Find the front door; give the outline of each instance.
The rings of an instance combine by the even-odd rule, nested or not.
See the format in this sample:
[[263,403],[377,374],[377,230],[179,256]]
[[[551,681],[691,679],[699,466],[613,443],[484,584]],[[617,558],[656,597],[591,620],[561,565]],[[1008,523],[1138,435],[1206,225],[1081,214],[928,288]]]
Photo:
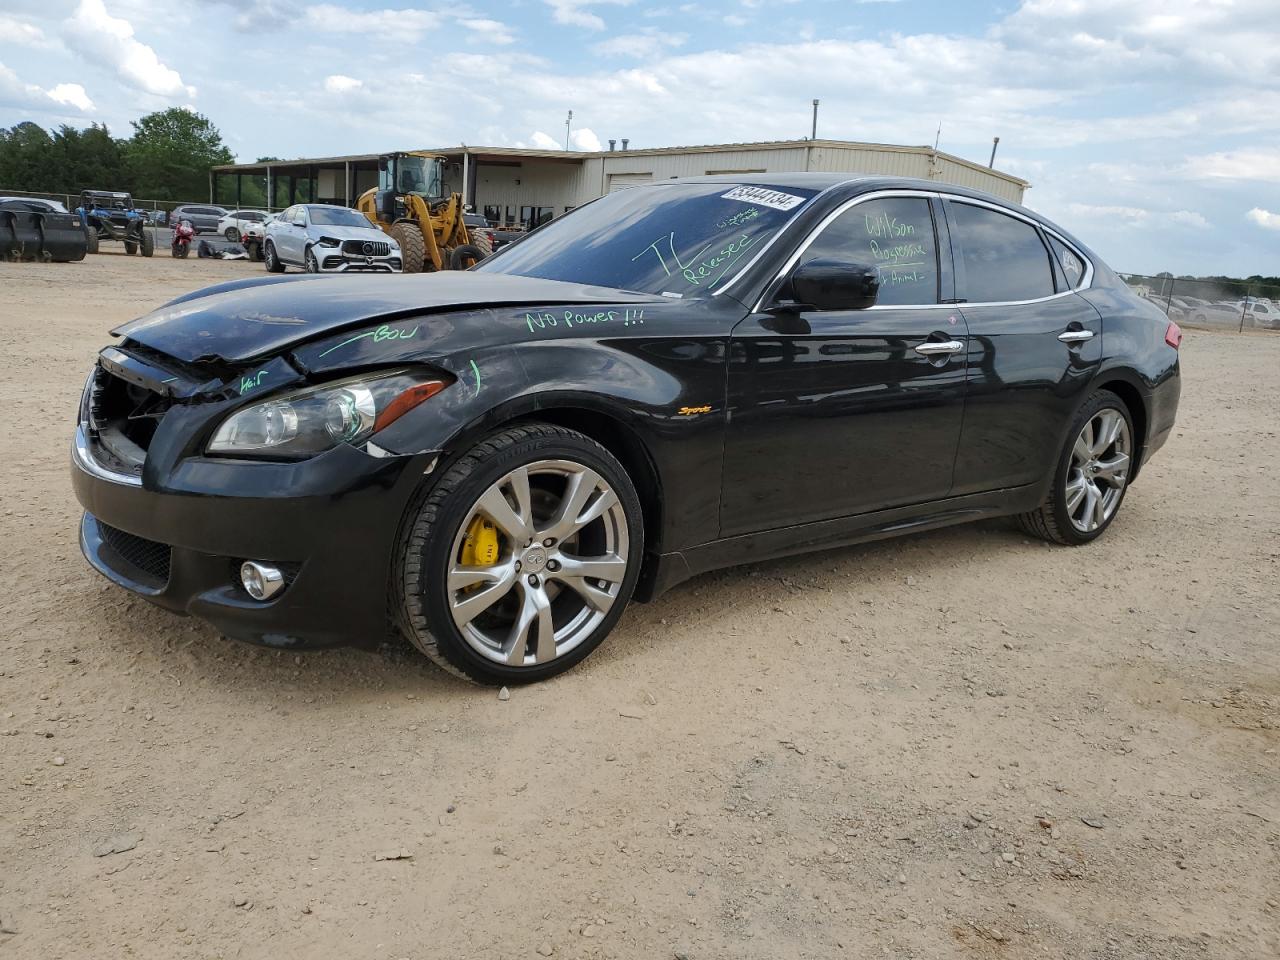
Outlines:
[[950,296],[949,258],[939,264],[934,218],[941,210],[925,196],[901,195],[857,200],[819,229],[796,263],[822,258],[877,266],[881,284],[875,308],[843,311],[802,310],[791,314],[756,313],[742,320],[732,334],[720,534],[724,537],[944,498],[949,493],[962,419],[965,382],[966,330],[961,312],[938,301],[944,292]]

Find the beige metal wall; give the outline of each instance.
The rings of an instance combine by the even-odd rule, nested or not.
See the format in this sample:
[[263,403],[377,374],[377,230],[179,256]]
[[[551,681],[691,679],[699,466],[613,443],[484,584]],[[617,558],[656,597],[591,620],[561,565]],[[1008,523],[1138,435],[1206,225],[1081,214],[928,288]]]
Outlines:
[[[873,147],[848,147],[815,145],[769,149],[731,149],[579,158],[578,163],[528,159],[520,161],[520,166],[498,166],[481,162],[472,167],[476,179],[475,202],[478,212],[488,205],[518,209],[523,206],[552,207],[556,216],[601,196],[620,183],[646,174],[654,181],[719,173],[823,171],[852,174],[871,174],[919,178],[984,190],[1009,201],[1022,202],[1024,187],[983,168],[916,150]],[[451,170],[451,181],[461,176]],[[461,183],[450,184],[460,191]]]

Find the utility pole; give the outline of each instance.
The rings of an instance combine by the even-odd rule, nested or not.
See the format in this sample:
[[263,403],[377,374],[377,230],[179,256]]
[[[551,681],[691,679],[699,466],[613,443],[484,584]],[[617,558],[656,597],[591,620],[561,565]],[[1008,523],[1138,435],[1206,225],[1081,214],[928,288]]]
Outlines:
[[569,109],[565,123],[566,128],[565,147],[566,152],[570,149],[570,129],[573,116],[573,111]]
[[991,155],[989,162],[989,168],[993,168],[997,149],[1000,139],[998,136],[993,138],[993,145]]
[[818,115],[819,99],[812,99],[813,114],[812,117],[811,140],[816,140],[817,119]]

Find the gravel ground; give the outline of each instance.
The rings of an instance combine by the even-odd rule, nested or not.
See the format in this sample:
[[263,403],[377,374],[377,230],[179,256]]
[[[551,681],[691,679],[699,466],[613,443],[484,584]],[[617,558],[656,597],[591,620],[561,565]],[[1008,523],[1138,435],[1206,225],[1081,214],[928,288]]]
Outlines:
[[568,676],[499,697],[441,674],[406,647],[284,655],[236,643],[106,585],[79,557],[67,453],[77,395],[107,329],[193,287],[262,270],[247,263],[131,259],[112,251],[73,265],[0,264],[0,391],[8,425],[0,437],[0,556],[5,584],[0,676],[0,955],[36,958],[740,957],[1262,958],[1280,954],[1280,500],[1277,496],[1280,336],[1191,332],[1185,344],[1182,412],[1174,438],[1143,474],[1107,536],[1087,549],[1050,548],[995,522],[703,576],[626,615],[610,642]]

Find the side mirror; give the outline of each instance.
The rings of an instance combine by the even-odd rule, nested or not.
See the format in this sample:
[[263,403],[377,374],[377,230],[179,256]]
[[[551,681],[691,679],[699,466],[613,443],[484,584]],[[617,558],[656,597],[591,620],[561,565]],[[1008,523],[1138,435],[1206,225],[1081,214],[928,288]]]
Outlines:
[[862,310],[874,305],[878,296],[879,278],[877,269],[871,266],[831,259],[815,259],[802,264],[794,270],[787,285],[794,300],[800,304],[810,305],[817,310]]

